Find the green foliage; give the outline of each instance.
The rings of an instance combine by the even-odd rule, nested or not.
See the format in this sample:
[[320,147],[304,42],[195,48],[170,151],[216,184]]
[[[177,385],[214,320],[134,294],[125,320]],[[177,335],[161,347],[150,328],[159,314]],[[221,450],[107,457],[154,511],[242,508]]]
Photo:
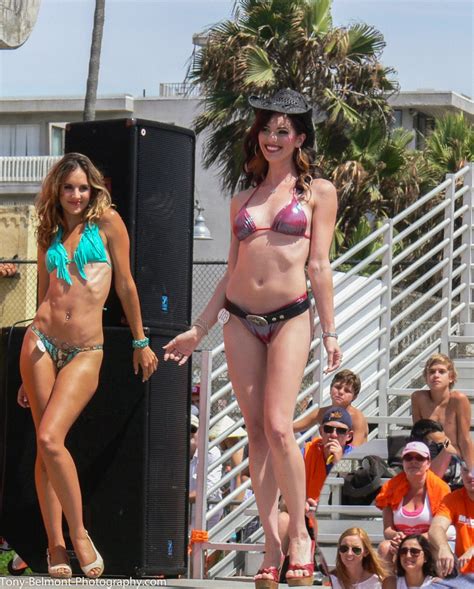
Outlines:
[[436,120],[434,130],[426,139],[424,154],[427,161],[441,180],[446,173],[455,173],[468,163],[474,159],[474,126],[465,118],[463,113],[448,113],[443,117]]
[[[328,113],[328,117],[322,126],[328,139],[327,148],[333,157],[340,157],[348,143],[348,137],[355,126],[368,120],[378,121],[381,129],[387,129],[391,120],[391,111],[386,98],[398,88],[391,78],[393,70],[382,66],[378,60],[385,43],[380,32],[367,24],[356,24],[347,28],[332,28],[331,0],[236,0],[232,19],[210,27],[207,44],[197,52],[189,69],[189,79],[200,85],[204,92],[203,110],[194,123],[197,133],[207,130],[209,134],[205,149],[204,162],[207,167],[216,163],[221,173],[224,188],[234,191],[239,181],[243,160],[240,141],[252,122],[253,113],[247,102],[249,94],[269,95],[279,88],[292,88],[304,93],[314,105]],[[237,140],[238,146],[230,145]]]

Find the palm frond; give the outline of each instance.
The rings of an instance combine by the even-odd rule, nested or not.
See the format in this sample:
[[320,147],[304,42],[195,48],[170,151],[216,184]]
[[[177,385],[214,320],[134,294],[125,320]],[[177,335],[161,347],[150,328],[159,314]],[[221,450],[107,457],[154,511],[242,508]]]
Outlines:
[[267,84],[271,84],[275,81],[273,66],[265,49],[257,46],[247,48],[247,69],[243,81],[244,85],[248,86],[252,84],[258,85]]

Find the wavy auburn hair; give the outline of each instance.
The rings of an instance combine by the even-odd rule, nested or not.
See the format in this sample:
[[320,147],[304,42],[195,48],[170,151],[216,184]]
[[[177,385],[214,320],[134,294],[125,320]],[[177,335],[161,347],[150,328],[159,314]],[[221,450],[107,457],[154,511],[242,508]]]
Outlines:
[[38,245],[45,251],[51,243],[53,236],[61,226],[65,230],[65,226],[60,199],[62,186],[70,174],[79,168],[83,170],[86,175],[91,191],[91,198],[83,217],[83,221],[92,223],[98,221],[105,211],[112,206],[111,196],[105,185],[103,176],[87,156],[77,153],[68,153],[51,168],[43,182],[41,190],[35,203],[38,218],[37,237]]
[[[298,135],[304,133],[307,137],[309,132],[303,118],[299,115],[277,113],[273,111],[263,110],[255,110],[255,120],[244,140],[244,150],[245,158],[243,168],[245,176],[245,184],[248,186],[256,186],[264,180],[268,171],[268,163],[261,151],[259,146],[258,137],[259,132],[265,127],[274,114],[283,114],[289,119]],[[308,145],[304,145],[300,148],[294,150],[293,159],[298,175],[295,187],[298,192],[307,195],[311,188],[312,179],[322,177],[320,169],[315,165],[316,153],[312,146]]]
[[382,562],[374,548],[366,532],[361,528],[355,526],[344,531],[339,538],[337,545],[338,550],[336,560],[336,567],[333,572],[344,589],[351,589],[352,585],[349,575],[340,555],[339,548],[341,546],[342,540],[348,536],[359,536],[364,549],[367,553],[362,560],[363,569],[377,576],[381,582],[388,576],[388,572]]

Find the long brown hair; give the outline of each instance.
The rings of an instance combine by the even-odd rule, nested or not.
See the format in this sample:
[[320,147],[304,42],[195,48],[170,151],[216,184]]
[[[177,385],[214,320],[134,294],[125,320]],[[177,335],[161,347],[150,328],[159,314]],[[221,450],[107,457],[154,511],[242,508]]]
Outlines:
[[84,171],[91,189],[91,195],[90,202],[84,214],[83,221],[92,223],[97,221],[107,209],[112,206],[111,196],[105,185],[102,174],[92,163],[87,156],[77,153],[68,153],[51,168],[44,180],[35,204],[38,218],[37,238],[38,244],[45,251],[51,243],[53,236],[57,231],[59,227],[65,228],[62,209],[60,202],[60,195],[62,186],[69,174],[80,168]]
[[[255,116],[255,120],[244,140],[244,148],[245,158],[243,167],[247,186],[251,185],[255,186],[261,183],[266,177],[268,170],[268,163],[261,151],[259,146],[258,137],[259,132],[265,127],[275,112],[266,110],[257,110]],[[307,195],[311,188],[312,179],[321,177],[321,172],[315,163],[316,153],[312,146],[303,144],[302,147],[294,150],[293,159],[298,175],[295,187],[297,192]],[[308,136],[308,130],[302,117],[298,115],[286,114],[298,135],[304,133]]]
[[381,582],[388,576],[388,572],[380,559],[371,542],[366,532],[362,529],[358,527],[353,527],[344,531],[339,538],[337,545],[336,567],[335,572],[340,583],[344,589],[351,589],[352,585],[349,575],[345,566],[342,561],[339,550],[342,540],[348,536],[358,536],[362,543],[364,549],[367,553],[362,560],[363,569],[377,576]]

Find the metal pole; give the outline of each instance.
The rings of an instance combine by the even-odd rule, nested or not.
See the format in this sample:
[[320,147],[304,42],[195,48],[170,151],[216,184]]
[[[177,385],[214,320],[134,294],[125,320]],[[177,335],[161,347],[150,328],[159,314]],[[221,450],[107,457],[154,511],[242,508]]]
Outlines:
[[[202,352],[201,365],[201,375],[199,409],[199,422],[197,452],[198,452],[197,481],[195,512],[195,530],[207,530],[206,518],[207,508],[207,483],[208,461],[209,431],[210,403],[210,396],[212,388],[211,378],[212,376],[212,352],[207,350]],[[199,579],[204,579],[204,557],[203,548],[201,543],[195,543],[192,549],[192,578]]]
[[453,255],[453,244],[455,199],[456,183],[454,174],[447,174],[445,179],[450,181],[450,185],[446,188],[446,200],[450,201],[449,206],[445,208],[445,219],[449,219],[449,223],[444,227],[444,238],[449,240],[443,251],[444,259],[448,259],[448,264],[443,267],[442,273],[442,277],[447,279],[447,283],[442,289],[442,297],[446,299],[446,303],[443,307],[445,316],[447,319],[441,330],[441,351],[449,356],[449,338],[451,334],[452,283]]
[[[384,352],[379,361],[379,367],[381,374],[378,380],[378,386],[379,394],[378,405],[379,415],[384,416],[388,416],[388,398],[390,355],[391,321],[392,286],[393,268],[393,219],[388,219],[389,229],[384,235],[384,245],[388,246],[382,257],[382,265],[388,267],[382,278],[382,284],[385,289],[381,297],[380,302],[381,306],[385,309],[380,318],[380,328],[384,331],[380,338],[380,347]],[[386,438],[388,434],[388,425],[385,423],[380,423],[378,427],[378,436],[382,438]]]
[[461,253],[461,263],[465,265],[465,269],[461,275],[461,282],[466,285],[465,289],[461,292],[461,302],[464,306],[460,313],[460,320],[461,324],[466,324],[471,322],[472,293],[474,281],[474,271],[473,267],[474,261],[474,231],[473,227],[474,219],[473,209],[474,205],[474,163],[469,163],[469,170],[464,177],[464,185],[470,188],[463,196],[463,205],[467,205],[467,210],[464,214],[463,219],[463,224],[466,224],[468,229],[463,235],[463,243],[468,247]]

